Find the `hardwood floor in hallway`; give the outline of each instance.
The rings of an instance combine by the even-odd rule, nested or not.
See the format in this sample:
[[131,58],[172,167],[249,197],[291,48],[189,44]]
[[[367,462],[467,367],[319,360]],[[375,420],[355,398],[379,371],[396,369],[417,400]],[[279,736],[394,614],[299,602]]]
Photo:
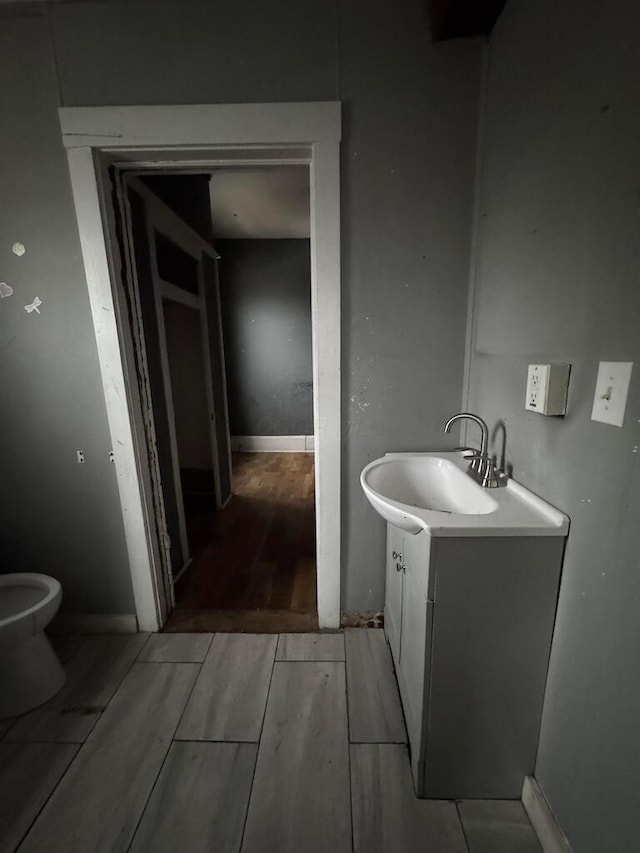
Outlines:
[[210,631],[284,632],[317,630],[314,474],[314,457],[312,453],[233,453],[233,497],[224,511],[216,512],[205,503],[200,507],[193,500],[189,507],[189,537],[191,542],[208,543],[176,588],[177,606],[164,629],[169,632]]

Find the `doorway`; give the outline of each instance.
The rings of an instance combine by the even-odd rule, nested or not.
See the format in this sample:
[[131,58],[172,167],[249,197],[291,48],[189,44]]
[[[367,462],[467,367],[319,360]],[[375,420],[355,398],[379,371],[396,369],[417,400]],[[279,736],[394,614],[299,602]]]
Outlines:
[[172,610],[165,628],[170,631],[288,631],[317,629],[312,379],[312,333],[308,167],[262,167],[248,170],[241,167],[191,175],[156,170],[124,175],[118,188],[122,241],[123,267],[132,302],[139,305],[140,329],[132,329],[140,370],[147,374],[150,393],[147,431],[169,547]]
[[145,451],[145,431],[141,402],[144,391],[135,372],[133,346],[127,330],[130,309],[114,256],[114,219],[104,177],[109,167],[120,173],[132,168],[169,167],[187,170],[231,164],[308,164],[311,178],[311,240],[315,438],[318,578],[317,587],[319,628],[337,627],[340,622],[340,387],[339,163],[340,105],[335,103],[218,105],[171,107],[60,108],[63,141],[67,152],[112,441],[116,449],[115,464],[139,628],[154,631],[165,622],[171,605],[165,585],[163,545],[156,523],[153,476]]

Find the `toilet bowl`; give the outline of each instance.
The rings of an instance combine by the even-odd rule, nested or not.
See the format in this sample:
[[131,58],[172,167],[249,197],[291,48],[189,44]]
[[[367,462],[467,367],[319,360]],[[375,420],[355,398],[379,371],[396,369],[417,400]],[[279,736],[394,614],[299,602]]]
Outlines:
[[60,604],[62,592],[60,583],[52,577],[35,573],[0,574],[0,719],[21,714],[45,702],[61,689],[65,681],[65,672],[46,635],[44,629],[56,613]]

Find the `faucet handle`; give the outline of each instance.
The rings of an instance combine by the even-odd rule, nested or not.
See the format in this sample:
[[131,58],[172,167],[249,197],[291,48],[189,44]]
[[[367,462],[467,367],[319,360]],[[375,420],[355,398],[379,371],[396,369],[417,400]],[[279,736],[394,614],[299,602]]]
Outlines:
[[475,458],[479,451],[475,448],[464,446],[459,447],[455,447],[454,450],[462,453],[464,459],[471,459]]
[[493,488],[505,485],[509,479],[507,474],[498,467],[493,457],[477,452],[473,455],[464,458],[471,460],[468,472],[483,488]]

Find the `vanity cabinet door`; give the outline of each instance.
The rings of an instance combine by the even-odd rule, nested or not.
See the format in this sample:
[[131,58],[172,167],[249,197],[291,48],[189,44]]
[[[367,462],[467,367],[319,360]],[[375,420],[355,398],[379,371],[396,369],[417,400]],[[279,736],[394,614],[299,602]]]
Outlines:
[[403,546],[403,531],[388,523],[387,531],[386,580],[385,607],[385,630],[396,668],[400,665],[400,642],[402,619],[403,585],[403,569],[398,570],[403,564],[402,550]]
[[429,557],[420,538],[406,535],[404,542],[405,569],[404,574],[399,680],[411,752],[411,763],[417,793],[421,793],[420,788],[422,784],[421,762],[424,751],[425,720],[427,711],[426,702],[431,655],[431,633],[433,617],[433,602],[427,599],[422,582],[427,568],[422,564]]

